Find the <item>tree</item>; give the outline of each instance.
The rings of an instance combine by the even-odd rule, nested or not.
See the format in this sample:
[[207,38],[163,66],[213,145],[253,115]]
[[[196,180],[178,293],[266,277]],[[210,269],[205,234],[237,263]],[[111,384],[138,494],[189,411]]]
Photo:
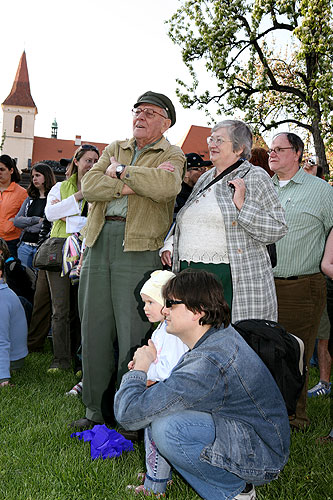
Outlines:
[[[194,105],[206,109],[210,103],[218,103],[218,113],[227,115],[239,110],[244,113],[244,120],[252,124],[257,132],[269,130],[285,123],[290,123],[311,133],[320,165],[328,172],[328,166],[324,146],[333,142],[332,128],[333,124],[333,31],[331,17],[331,0],[186,0],[168,22],[170,39],[181,47],[183,60],[189,70],[193,80],[190,86],[179,79],[177,93],[183,106],[188,108]],[[202,70],[202,62],[209,75],[213,76],[217,86],[213,89],[200,91],[197,67]]]
[[0,151],[4,150],[3,149],[4,144],[6,137],[6,130],[5,130],[2,135],[1,140],[0,147]]

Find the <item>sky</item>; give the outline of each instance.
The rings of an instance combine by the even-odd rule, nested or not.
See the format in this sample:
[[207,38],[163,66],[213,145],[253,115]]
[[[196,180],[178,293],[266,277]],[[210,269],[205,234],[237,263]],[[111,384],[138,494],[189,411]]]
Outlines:
[[[184,136],[191,125],[208,126],[208,120],[203,111],[184,110],[180,104],[175,92],[177,86],[176,77],[191,83],[190,74],[182,61],[180,47],[174,45],[167,34],[168,28],[164,21],[169,19],[179,6],[179,0],[66,0],[49,1],[41,0],[26,1],[18,0],[14,2],[4,2],[1,7],[1,25],[2,43],[0,47],[0,103],[5,100],[11,89],[22,52],[26,51],[31,93],[38,109],[35,124],[35,136],[50,137],[52,121],[56,118],[58,125],[58,139],[74,139],[76,135],[81,135],[83,140],[109,143],[117,139],[123,139],[131,136],[132,124],[131,110],[139,95],[150,89],[168,95],[174,103],[177,114],[177,122],[166,134],[171,143],[178,143]],[[203,81],[209,77],[203,72],[199,79]],[[0,126],[2,131],[2,113],[0,113]]]

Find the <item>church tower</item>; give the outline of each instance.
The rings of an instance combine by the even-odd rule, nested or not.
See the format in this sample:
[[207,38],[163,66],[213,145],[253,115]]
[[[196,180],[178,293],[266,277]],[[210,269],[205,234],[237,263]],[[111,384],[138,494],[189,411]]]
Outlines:
[[33,149],[34,134],[35,116],[38,111],[31,95],[29,78],[25,50],[20,59],[14,82],[10,93],[2,104],[3,114],[3,128],[2,133],[6,135],[2,154],[7,154],[17,160],[17,166],[20,171],[31,166],[31,162]]

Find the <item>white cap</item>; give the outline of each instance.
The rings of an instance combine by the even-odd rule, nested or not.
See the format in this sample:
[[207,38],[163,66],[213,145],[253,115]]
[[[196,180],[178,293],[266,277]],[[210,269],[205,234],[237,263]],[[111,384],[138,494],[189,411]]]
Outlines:
[[170,271],[164,270],[157,270],[152,273],[150,279],[146,281],[141,290],[139,294],[144,294],[150,297],[163,306],[164,306],[164,300],[162,296],[162,288],[169,280],[176,275]]

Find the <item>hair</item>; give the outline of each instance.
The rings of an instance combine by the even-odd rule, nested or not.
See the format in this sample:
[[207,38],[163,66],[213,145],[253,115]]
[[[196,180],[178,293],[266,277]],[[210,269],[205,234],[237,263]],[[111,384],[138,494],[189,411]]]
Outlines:
[[199,319],[199,325],[208,325],[219,328],[223,323],[225,328],[230,322],[230,309],[224,298],[223,288],[221,283],[214,274],[201,270],[195,270],[188,268],[178,274],[167,282],[162,291],[164,299],[175,299],[183,301],[187,309],[193,312],[204,312],[204,316]]
[[11,175],[11,182],[14,182],[19,183],[21,179],[21,176],[18,169],[16,165],[16,161],[9,156],[9,155],[4,154],[0,156],[0,163],[2,163],[9,170],[13,169],[13,171]]
[[40,194],[38,188],[35,187],[32,180],[32,174],[33,170],[42,174],[45,178],[44,183],[44,193],[46,197],[55,183],[56,183],[56,179],[53,171],[50,166],[44,163],[38,163],[33,165],[31,169],[31,179],[30,184],[27,190],[28,194],[31,198],[35,199],[39,198]]
[[262,167],[271,177],[275,174],[270,170],[268,163],[268,155],[267,150],[261,147],[256,147],[251,150],[251,156],[249,162],[255,166],[259,166]]
[[99,155],[99,150],[93,145],[88,144],[84,144],[77,149],[74,154],[70,164],[67,171],[67,168],[66,170],[66,174],[69,177],[78,172],[78,168],[74,160],[78,161],[83,157],[85,153],[89,151],[93,151],[97,153],[99,159],[100,153]]
[[10,253],[8,246],[5,240],[1,238],[0,239],[0,251],[2,252],[2,256],[3,256],[5,261],[9,258],[11,254]]
[[0,257],[0,272],[2,272],[2,274],[1,278],[4,279],[5,279],[4,276],[5,260],[5,259],[1,254]]
[[218,123],[212,128],[211,133],[215,132],[221,128],[227,128],[230,139],[232,143],[234,152],[243,149],[241,156],[249,160],[251,155],[251,151],[253,139],[253,135],[250,127],[245,123],[239,120],[225,120]]
[[304,150],[304,144],[300,137],[297,135],[293,133],[287,132],[280,132],[273,137],[273,140],[277,137],[281,135],[285,135],[286,136],[289,143],[293,148],[296,152],[300,152],[299,160],[299,164],[301,164]]

